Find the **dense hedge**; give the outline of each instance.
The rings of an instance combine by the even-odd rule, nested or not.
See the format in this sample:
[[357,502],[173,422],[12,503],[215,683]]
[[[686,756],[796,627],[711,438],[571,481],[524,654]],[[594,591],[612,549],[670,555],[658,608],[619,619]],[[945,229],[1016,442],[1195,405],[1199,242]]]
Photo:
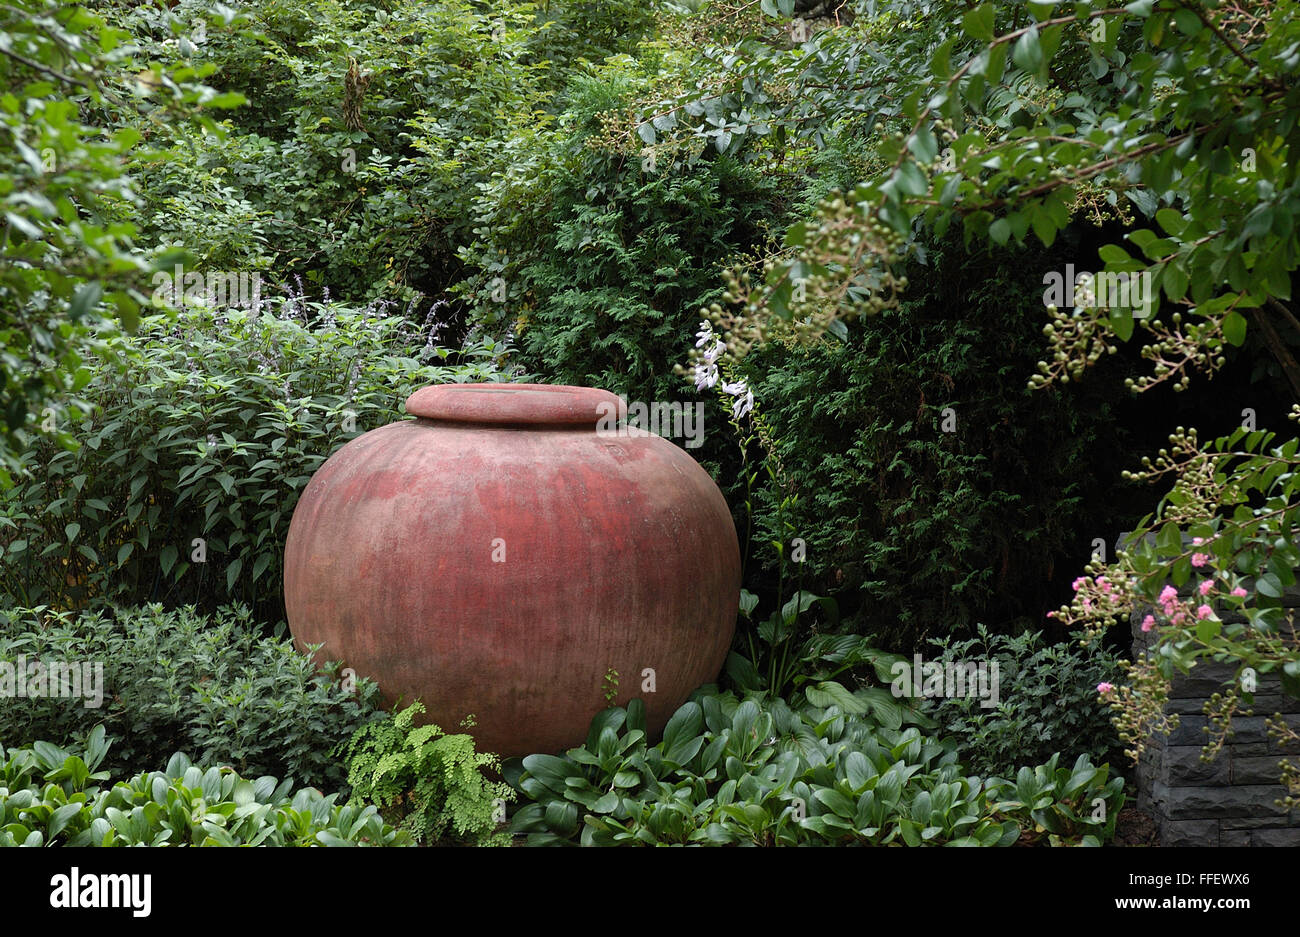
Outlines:
[[944,635],[982,620],[998,630],[1041,625],[1073,561],[1086,557],[1093,537],[1115,538],[1112,493],[1130,456],[1112,414],[1123,390],[1100,380],[1064,392],[1029,393],[1024,384],[1041,352],[1042,286],[1012,271],[1059,269],[1065,264],[1066,251],[967,252],[951,238],[929,255],[929,265],[910,270],[911,286],[901,309],[858,322],[844,345],[833,341],[808,350],[771,345],[747,361],[755,393],[773,430],[788,489],[768,484],[755,494],[757,559],[770,571],[777,559],[769,540],[805,539],[808,559],[799,569],[806,588],[838,595],[847,618],[869,627],[885,646],[901,650],[928,635]]

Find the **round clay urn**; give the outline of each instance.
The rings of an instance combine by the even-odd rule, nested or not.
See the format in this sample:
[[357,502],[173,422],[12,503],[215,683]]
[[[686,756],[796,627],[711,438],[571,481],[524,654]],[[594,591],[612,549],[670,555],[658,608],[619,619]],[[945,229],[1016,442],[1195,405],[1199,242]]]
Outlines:
[[295,508],[285,548],[285,597],[289,627],[299,647],[320,643],[317,660],[336,660],[377,681],[387,704],[423,701],[429,720],[451,733],[472,713],[477,748],[507,757],[561,751],[584,742],[592,715],[609,705],[607,672],[617,671],[617,704],[642,697],[653,736],[695,688],[717,678],[731,644],[738,607],[741,559],[728,504],[711,478],[684,450],[656,435],[614,424],[627,410],[621,398],[593,388],[503,383],[429,386],[407,398],[408,419],[362,434],[333,454],[311,479]]

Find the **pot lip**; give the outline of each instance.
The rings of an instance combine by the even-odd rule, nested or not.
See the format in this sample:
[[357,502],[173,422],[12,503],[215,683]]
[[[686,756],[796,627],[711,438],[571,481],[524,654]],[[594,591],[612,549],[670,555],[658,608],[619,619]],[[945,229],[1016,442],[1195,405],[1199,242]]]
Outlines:
[[607,390],[578,386],[500,382],[430,385],[416,391],[407,398],[405,405],[407,413],[420,418],[451,422],[493,424],[594,426],[605,421],[618,421],[626,417],[626,402]]

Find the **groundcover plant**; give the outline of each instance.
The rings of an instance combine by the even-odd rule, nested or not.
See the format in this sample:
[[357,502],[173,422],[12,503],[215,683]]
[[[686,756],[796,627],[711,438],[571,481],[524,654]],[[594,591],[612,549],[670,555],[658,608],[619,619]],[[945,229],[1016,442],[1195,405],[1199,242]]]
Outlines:
[[[1080,2],[709,0],[513,3],[310,0],[241,6],[204,0],[13,0],[0,15],[0,845],[920,845],[1300,844],[1300,645],[1294,625],[1300,508],[1300,318],[1292,308],[1300,192],[1300,10],[1291,0]],[[356,601],[307,602],[304,568]],[[432,439],[458,440],[431,472]],[[344,481],[327,467],[346,448]]]

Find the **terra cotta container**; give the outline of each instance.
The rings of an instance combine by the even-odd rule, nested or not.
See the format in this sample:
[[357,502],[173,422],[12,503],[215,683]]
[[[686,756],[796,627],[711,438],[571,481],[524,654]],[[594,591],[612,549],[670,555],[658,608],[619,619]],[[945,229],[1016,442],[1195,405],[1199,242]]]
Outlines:
[[286,544],[285,593],[288,622],[298,646],[323,643],[318,660],[336,660],[377,681],[388,703],[422,700],[432,721],[451,733],[471,714],[479,749],[512,756],[565,750],[584,741],[592,715],[608,705],[609,671],[617,671],[617,704],[642,697],[652,737],[696,687],[717,678],[731,643],[738,606],[741,561],[735,529],[726,501],[710,477],[687,453],[665,439],[634,429],[598,431],[602,418],[625,410],[620,397],[592,388],[518,384],[467,384],[425,387],[406,400],[410,419],[367,432],[340,448],[313,476],[296,506]]

